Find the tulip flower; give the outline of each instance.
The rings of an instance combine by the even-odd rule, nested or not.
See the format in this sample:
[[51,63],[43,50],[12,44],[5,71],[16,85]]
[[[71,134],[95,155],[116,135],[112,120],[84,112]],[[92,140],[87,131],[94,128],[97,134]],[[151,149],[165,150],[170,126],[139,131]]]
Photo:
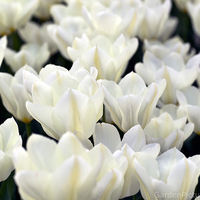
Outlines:
[[89,138],[93,134],[96,122],[101,118],[103,110],[103,102],[104,96],[102,87],[99,87],[95,79],[97,75],[97,70],[93,68],[90,73],[86,70],[83,67],[79,61],[76,61],[73,65],[70,71],[62,67],[52,65],[48,65],[41,70],[38,77],[31,73],[24,73],[24,82],[25,86],[33,98],[33,103],[27,101],[27,108],[29,112],[36,120],[40,122],[43,128],[48,135],[58,140],[66,131],[77,132],[81,133],[82,137]]
[[194,193],[195,187],[197,185],[200,172],[200,155],[195,156],[187,158],[181,152],[175,148],[169,150],[162,154],[158,157],[156,159],[148,154],[141,153],[136,155],[133,162],[133,169],[140,184],[140,188],[142,196],[145,200],[162,199],[166,200],[171,199],[171,195],[175,199],[186,200],[190,200],[189,195]]
[[192,123],[188,123],[186,124],[187,119],[187,115],[183,107],[178,107],[174,105],[170,104],[168,104],[161,109],[157,109],[157,113],[155,117],[151,118],[150,122],[145,126],[144,130],[145,136],[146,134],[147,143],[159,143],[161,146],[161,153],[166,151],[171,148],[175,147],[180,150],[181,150],[183,143],[192,133],[194,129],[194,124]]
[[1,38],[0,41],[0,66],[1,66],[4,56],[5,51],[7,44],[7,37],[5,36]]
[[9,112],[17,119],[25,123],[29,123],[32,119],[31,115],[28,112],[25,105],[27,100],[32,102],[32,98],[31,96],[26,90],[23,84],[23,70],[25,69],[35,74],[37,73],[29,66],[23,66],[25,67],[17,71],[15,75],[13,76],[7,73],[0,72],[0,93],[3,103],[3,104],[8,111]]
[[6,180],[14,168],[12,161],[12,155],[14,148],[18,146],[22,146],[22,140],[20,135],[19,134],[18,128],[17,124],[13,118],[8,118],[4,123],[0,125],[0,167],[0,172],[1,170],[0,177],[0,181],[2,181]]
[[72,47],[68,47],[68,54],[70,58],[74,61],[80,58],[86,69],[90,72],[90,67],[95,66],[98,71],[98,75],[97,79],[103,79],[112,80],[118,82],[125,70],[129,60],[135,52],[138,46],[138,41],[136,38],[126,39],[123,34],[119,36],[113,44],[106,36],[99,35],[90,40],[85,34],[80,38],[75,38],[73,42]]
[[31,17],[37,8],[37,7],[39,4],[39,0],[9,0],[11,1],[4,0],[0,0],[0,11],[1,15],[0,22],[0,35],[9,34],[15,30],[16,30],[26,24],[27,22]]
[[94,136],[94,144],[97,145],[101,143],[110,149],[110,150],[116,158],[118,157],[125,156],[127,159],[128,163],[128,167],[126,172],[124,176],[124,184],[120,199],[129,196],[135,195],[139,190],[139,183],[136,177],[133,172],[132,168],[132,164],[134,157],[137,152],[144,152],[149,154],[154,157],[157,157],[160,151],[160,147],[159,144],[154,144],[146,145],[145,135],[143,130],[140,125],[137,125],[133,127],[125,133],[122,142],[119,135],[119,133],[116,128],[112,125],[104,123],[101,123],[96,125]]
[[194,123],[194,132],[197,132],[195,133],[200,134],[200,120],[199,116],[200,112],[200,105],[199,101],[200,97],[200,90],[197,88],[193,86],[188,86],[190,87],[185,88],[180,91],[177,91],[177,98],[180,105],[184,107],[187,113],[188,119],[190,122]]
[[151,53],[147,51],[146,50],[143,60],[143,64],[141,63],[136,64],[135,68],[137,73],[142,77],[147,84],[149,84],[156,80],[163,78],[165,78],[167,82],[166,88],[159,102],[159,104],[161,107],[166,104],[177,104],[176,91],[181,89],[187,87],[193,83],[197,77],[200,61],[200,54],[198,54],[189,59],[189,61],[185,64],[183,59],[181,55],[175,52],[173,52],[168,55],[162,59],[161,60],[159,59]]
[[152,40],[145,40],[145,50],[149,51],[150,52],[155,56],[161,60],[165,57],[172,52],[176,52],[180,54],[183,58],[186,63],[195,53],[195,49],[191,49],[190,44],[188,43],[184,43],[180,37],[178,36],[176,36],[172,38],[167,40],[163,43],[157,40],[156,41]]
[[198,0],[193,1],[195,2],[187,2],[187,7],[188,13],[192,21],[193,28],[195,32],[199,37],[200,35],[200,28],[199,24],[200,12],[200,1]]
[[123,185],[123,176],[127,167],[127,161],[125,157],[115,158],[109,150],[104,145],[100,144],[89,150],[85,148],[73,133],[68,132],[63,135],[58,143],[52,140],[39,135],[33,135],[28,139],[27,146],[27,151],[21,147],[14,151],[13,162],[16,169],[15,180],[18,186],[21,197],[26,200],[37,199],[44,199],[53,200],[57,199],[62,200],[108,200],[114,200],[119,199]]
[[112,119],[115,124],[124,132],[128,131],[132,126],[139,124],[143,127],[148,123],[151,118],[153,111],[157,104],[157,102],[160,97],[165,89],[166,83],[164,79],[154,82],[148,87],[146,87],[145,83],[141,77],[138,74],[131,72],[121,79],[118,85],[115,82],[106,80],[99,80],[98,83],[103,85],[105,96],[104,104],[110,113]]
[[53,24],[49,22],[47,22],[43,23],[40,27],[37,23],[32,22],[28,22],[24,27],[18,30],[19,35],[22,39],[24,41],[27,43],[34,43],[40,45],[38,46],[42,46],[45,43],[49,44],[48,45],[49,50],[53,55],[57,50],[57,48],[55,44],[52,40],[48,34],[47,29],[48,26]]
[[59,24],[49,25],[47,28],[48,33],[50,37],[54,42],[57,46],[57,47],[64,58],[69,59],[69,56],[67,52],[67,48],[72,45],[73,41],[76,36],[80,36],[84,33],[86,33],[90,30],[87,29],[89,29],[83,17],[77,16],[70,16],[68,17],[63,19]]
[[171,2],[170,0],[166,0],[163,2],[160,0],[156,0],[158,1],[143,1],[143,4],[144,16],[140,26],[139,25],[138,35],[142,40],[147,39],[158,39],[162,38],[163,39],[167,39],[171,34],[175,28],[177,23],[177,20],[173,18],[169,18],[169,14],[171,9]]
[[106,3],[102,2],[95,2],[88,8],[87,6],[83,6],[83,15],[89,26],[92,31],[97,34],[104,35],[114,41],[118,37],[123,33],[129,37],[135,37],[137,34],[142,21],[144,16],[144,10],[142,6],[141,5],[142,2],[138,1],[134,1],[133,3],[129,3],[121,1],[117,1],[109,3],[108,4],[107,6]]
[[[71,1],[73,2],[67,3],[67,6],[62,4],[55,4],[51,6],[50,11],[51,15],[53,19],[56,24],[60,24],[63,19],[70,17],[82,17],[82,7],[83,5],[81,1],[79,0]],[[90,0],[86,1],[89,2],[89,1]]]
[[7,64],[11,67],[12,71],[16,72],[18,70],[22,67],[27,64],[28,65],[35,69],[38,73],[39,72],[43,65],[48,59],[50,55],[50,53],[48,49],[48,45],[45,43],[42,45],[41,46],[34,43],[30,43],[28,44],[22,45],[20,50],[21,51],[17,52],[11,49],[7,48],[5,52],[5,60]]
[[39,3],[39,4],[34,14],[34,16],[35,16],[40,19],[45,20],[49,19],[50,17],[50,8],[53,4],[61,2],[61,0],[40,0]]

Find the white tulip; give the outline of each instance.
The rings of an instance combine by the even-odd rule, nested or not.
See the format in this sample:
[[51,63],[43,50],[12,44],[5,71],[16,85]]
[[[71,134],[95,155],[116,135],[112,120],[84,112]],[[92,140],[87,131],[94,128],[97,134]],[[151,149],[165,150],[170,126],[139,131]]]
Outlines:
[[159,144],[154,144],[146,145],[145,135],[143,130],[140,125],[137,125],[133,127],[128,131],[124,134],[122,141],[121,140],[119,134],[117,130],[114,126],[109,124],[102,123],[96,125],[94,136],[94,144],[97,145],[101,143],[108,147],[116,158],[119,157],[124,156],[127,158],[128,162],[128,167],[126,172],[124,176],[124,184],[121,196],[120,198],[123,198],[129,196],[135,195],[139,190],[139,183],[136,177],[133,172],[132,167],[132,163],[136,153],[139,152],[144,152],[149,154],[153,156],[153,157],[157,157],[160,151],[160,147]]
[[[164,42],[165,41],[175,32],[178,24],[178,18],[174,17],[169,17],[165,22],[164,27],[161,32],[161,34],[156,38],[159,40]],[[151,39],[153,39],[152,37]]]
[[184,43],[180,37],[178,36],[172,37],[174,38],[169,39],[163,43],[157,40],[156,41],[152,40],[145,40],[145,49],[153,54],[158,58],[162,60],[165,57],[172,52],[176,52],[180,54],[183,58],[186,63],[195,53],[195,49],[191,49],[190,51],[191,45],[188,43]]
[[104,35],[114,41],[117,37],[119,37],[122,33],[128,36],[129,37],[133,37],[137,35],[138,31],[138,29],[143,19],[144,14],[144,10],[141,6],[141,2],[136,0],[131,3],[129,3],[126,1],[115,1],[108,5],[107,6],[100,2],[95,2],[88,8],[85,6],[83,6],[83,13],[84,17],[92,31],[98,34]]
[[74,61],[80,58],[86,69],[89,71],[92,66],[96,67],[98,71],[98,75],[97,79],[103,79],[112,80],[118,82],[120,78],[124,72],[127,66],[129,60],[135,52],[138,46],[138,41],[136,38],[128,39],[125,38],[124,35],[120,35],[114,42],[114,43],[106,37],[102,35],[99,35],[94,38],[90,40],[84,33],[81,38],[75,38],[73,42],[72,47],[68,47],[68,54],[70,58]]
[[164,90],[167,82],[163,79],[153,83],[147,88],[143,80],[138,74],[131,72],[121,79],[118,85],[115,82],[106,80],[99,80],[98,83],[103,85],[105,96],[104,104],[109,111],[113,121],[121,130],[125,132],[135,125],[140,124],[143,128],[148,123],[151,118],[153,111],[157,104],[157,102]]
[[141,24],[139,27],[139,32],[138,34],[139,36],[142,40],[147,39],[155,39],[160,37],[164,37],[163,34],[166,35],[167,33],[167,36],[171,34],[171,33],[167,31],[173,31],[173,26],[177,24],[175,22],[171,23],[172,27],[166,27],[169,29],[165,29],[166,26],[168,26],[168,20],[174,21],[173,19],[169,18],[169,16],[171,8],[171,1],[169,0],[165,0],[162,4],[162,1],[160,0],[156,0],[152,1],[148,0],[144,0],[146,1],[143,1],[143,6],[144,12],[145,14]]
[[125,157],[114,158],[114,157],[107,147],[100,144],[89,150],[84,147],[74,134],[68,132],[63,135],[58,143],[54,141],[39,135],[33,135],[28,139],[26,152],[24,148],[19,148],[14,151],[13,159],[14,165],[16,169],[15,180],[18,186],[21,197],[25,200],[37,199],[44,200],[46,199],[51,200],[59,199],[60,200],[113,200],[119,199],[123,185],[123,176],[126,171],[127,165],[127,161]]
[[52,40],[48,34],[47,29],[48,26],[53,24],[49,22],[47,22],[43,23],[40,27],[37,23],[32,22],[28,22],[24,27],[18,30],[19,35],[22,39],[23,40],[27,43],[33,43],[37,44],[41,46],[45,43],[47,43],[49,48],[49,52],[50,50],[51,54],[54,54],[57,50],[57,48],[55,44]]
[[44,64],[49,58],[50,54],[47,43],[45,43],[42,45],[41,46],[35,43],[27,43],[29,44],[22,45],[19,52],[17,52],[11,49],[7,48],[5,52],[5,59],[6,63],[10,66],[13,72],[15,72],[25,65],[27,64],[28,65],[35,69],[38,73]]
[[35,16],[40,19],[42,20],[46,20],[50,18],[50,10],[51,6],[57,3],[61,2],[61,0],[40,0],[39,3],[39,4],[35,12],[34,11],[34,16]]
[[193,1],[195,2],[188,2],[187,5],[187,9],[190,17],[192,21],[193,28],[195,32],[199,37],[200,35],[200,25],[199,21],[200,17],[200,1],[198,0]]
[[200,134],[200,120],[199,116],[200,112],[200,90],[197,88],[193,86],[192,86],[185,88],[180,91],[177,91],[177,98],[180,105],[184,107],[187,113],[188,119],[190,122],[194,123],[194,131],[198,134]]
[[162,106],[166,104],[177,104],[176,91],[181,89],[187,87],[193,83],[197,77],[200,61],[200,54],[196,55],[189,59],[189,60],[185,65],[185,63],[181,55],[175,52],[173,52],[166,56],[162,59],[159,59],[151,53],[147,51],[144,53],[143,64],[141,63],[136,64],[135,68],[137,73],[142,77],[147,84],[149,84],[156,80],[163,78],[165,78],[167,83],[166,88],[159,102],[159,105]]
[[146,134],[147,143],[159,143],[161,146],[161,153],[166,151],[171,148],[175,147],[180,150],[182,147],[183,143],[192,133],[194,129],[194,125],[195,124],[191,123],[186,124],[187,118],[186,112],[185,112],[184,108],[175,106],[176,105],[169,104],[165,106],[160,110],[158,110],[156,116],[152,118],[151,118],[150,122],[145,126],[144,130],[145,136]]
[[73,2],[67,5],[68,6],[61,4],[55,4],[51,6],[50,11],[52,17],[56,24],[60,24],[62,20],[65,20],[65,18],[72,17],[82,17],[82,4],[80,0],[73,0]]
[[88,27],[83,17],[77,16],[70,16],[66,18],[65,18],[57,25],[58,24],[49,25],[47,28],[47,29],[49,36],[54,42],[57,46],[57,47],[64,58],[69,59],[69,56],[67,52],[67,48],[70,46],[72,46],[73,41],[76,36],[80,36],[84,33],[85,33],[89,32]]
[[79,137],[88,138],[93,134],[96,122],[101,118],[103,110],[103,104],[104,96],[102,87],[99,87],[95,79],[97,75],[97,70],[93,68],[90,73],[82,67],[82,66],[78,60],[73,65],[70,71],[62,67],[52,65],[48,65],[41,70],[38,77],[30,73],[24,73],[24,84],[27,89],[32,95],[33,103],[27,101],[27,108],[29,112],[36,120],[40,122],[43,128],[48,135],[58,140],[66,131],[79,132]]
[[0,172],[1,170],[0,177],[0,181],[2,181],[6,180],[14,168],[12,161],[12,154],[15,147],[22,146],[22,140],[20,135],[19,134],[18,128],[17,124],[13,118],[9,118],[11,119],[7,119],[4,123],[0,125]]
[[24,68],[28,71],[29,71],[36,74],[36,73],[31,67],[27,66],[24,67],[19,70],[18,70],[14,76],[10,75],[11,74],[1,72],[0,75],[0,92],[3,103],[3,104],[8,111],[17,119],[25,123],[29,123],[32,119],[31,115],[28,112],[25,105],[27,100],[32,102],[32,98],[31,96],[26,90],[23,84],[23,72]]
[[37,8],[37,7],[39,4],[39,0],[0,0],[0,11],[1,15],[0,22],[0,35],[9,34],[27,23],[27,22],[31,17]]
[[141,153],[136,154],[135,158],[133,162],[133,169],[140,183],[140,188],[142,196],[145,200],[160,199],[167,200],[172,199],[189,200],[193,197],[190,197],[194,192],[196,186],[198,182],[198,178],[200,173],[200,156],[198,155],[188,158],[187,158],[179,151],[175,148],[173,148],[160,155],[157,159],[154,158],[148,154]]

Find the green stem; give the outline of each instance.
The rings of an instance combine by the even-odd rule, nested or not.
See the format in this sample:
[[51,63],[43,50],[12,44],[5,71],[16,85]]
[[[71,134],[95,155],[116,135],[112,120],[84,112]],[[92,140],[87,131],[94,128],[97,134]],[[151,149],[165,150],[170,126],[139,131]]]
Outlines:
[[12,41],[11,39],[12,45],[11,43],[12,46],[10,47],[16,51],[19,51],[21,44],[17,31],[14,31],[11,35],[12,39],[11,37]]
[[137,195],[134,195],[133,198],[133,200],[137,200]]
[[30,122],[25,124],[26,128],[27,137],[28,139],[31,134],[31,123]]
[[102,121],[105,122],[105,105],[103,105],[103,112]]

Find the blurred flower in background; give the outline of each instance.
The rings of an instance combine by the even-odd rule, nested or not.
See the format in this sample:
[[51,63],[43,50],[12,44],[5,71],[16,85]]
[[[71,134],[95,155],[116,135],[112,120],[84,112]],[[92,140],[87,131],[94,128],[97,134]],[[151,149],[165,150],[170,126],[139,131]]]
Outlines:
[[1,15],[0,20],[0,35],[11,34],[11,33],[27,23],[27,22],[31,17],[37,8],[39,4],[39,0],[17,0],[19,1],[12,0],[6,1],[8,0],[0,0],[0,11]]
[[33,22],[28,22],[24,27],[18,30],[19,35],[22,39],[24,41],[27,43],[33,43],[37,44],[41,46],[45,43],[49,44],[48,45],[49,50],[51,53],[51,55],[57,52],[57,48],[55,44],[48,34],[47,29],[48,26],[53,24],[51,22],[47,22],[43,23],[40,27],[37,23]]
[[36,17],[41,19],[42,20],[48,20],[50,17],[50,8],[53,4],[61,2],[61,0],[40,0],[39,3],[39,4],[35,12],[34,11],[34,16],[36,16]]
[[200,60],[200,54],[198,54],[194,56],[187,61],[187,63],[184,62],[183,58],[180,54],[175,52],[171,52],[161,59],[159,59],[154,55],[150,52],[146,51],[143,58],[143,63],[137,63],[135,67],[136,71],[144,80],[147,84],[149,84],[156,80],[158,80],[164,77],[167,83],[165,90],[161,97],[159,102],[159,106],[162,106],[166,104],[175,104],[177,103],[176,92],[178,90],[182,90],[180,89],[185,88],[193,84],[193,83],[197,78],[199,68]]
[[199,37],[200,35],[200,24],[199,20],[200,16],[200,0],[196,0],[193,2],[188,2],[187,5],[187,9],[190,17],[192,21],[193,28],[195,32]]
[[178,36],[176,36],[167,40],[163,43],[158,40],[145,40],[144,43],[145,50],[150,52],[155,56],[161,60],[166,56],[172,52],[176,52],[180,54],[183,58],[186,63],[195,53],[195,49],[190,47],[192,46],[188,43],[184,43],[182,39]]
[[187,4],[188,2],[192,2],[194,0],[174,0],[174,1],[176,5],[181,11],[186,12],[187,10]]
[[50,52],[49,52],[47,43],[42,44],[44,45],[39,45],[35,43],[28,43],[26,44],[21,46],[19,53],[9,48],[8,47],[5,51],[5,60],[6,62],[10,67],[13,72],[19,71],[18,70],[26,64],[32,67],[35,71],[39,72],[42,67],[46,61],[47,61],[50,56]]

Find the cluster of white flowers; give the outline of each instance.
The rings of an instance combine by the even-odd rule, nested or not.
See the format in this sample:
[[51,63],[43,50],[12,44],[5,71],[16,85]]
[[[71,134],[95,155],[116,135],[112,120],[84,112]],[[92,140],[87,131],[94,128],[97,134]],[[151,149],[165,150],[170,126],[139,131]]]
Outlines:
[[[17,124],[13,118],[7,119],[0,127],[0,181],[5,181],[15,168],[14,180],[18,188],[22,200],[116,200],[135,195],[140,192],[143,199],[148,200],[168,199],[191,200],[200,174],[200,154],[187,158],[181,151],[184,142],[194,132],[200,135],[200,89],[196,86],[200,86],[200,55],[191,47],[190,43],[184,43],[178,35],[170,38],[178,23],[177,18],[171,17],[172,0],[36,0],[0,0],[0,66],[7,64],[12,72],[0,72],[0,94],[3,105],[10,114],[18,121],[28,124],[34,119],[41,125],[46,135],[34,134],[28,135],[27,145],[22,146],[22,141]],[[200,0],[173,0],[181,12],[187,12],[191,20],[196,36],[200,38]],[[58,52],[66,59],[73,63],[69,70],[62,66],[46,62]],[[143,51],[143,61],[132,67],[132,72],[125,74],[129,62],[142,44]],[[26,43],[21,45],[18,52],[9,42],[13,31]],[[46,21],[52,18],[54,22]],[[1,64],[4,58],[6,63]],[[34,16],[34,21],[29,20]],[[39,19],[41,24],[36,24]]]

